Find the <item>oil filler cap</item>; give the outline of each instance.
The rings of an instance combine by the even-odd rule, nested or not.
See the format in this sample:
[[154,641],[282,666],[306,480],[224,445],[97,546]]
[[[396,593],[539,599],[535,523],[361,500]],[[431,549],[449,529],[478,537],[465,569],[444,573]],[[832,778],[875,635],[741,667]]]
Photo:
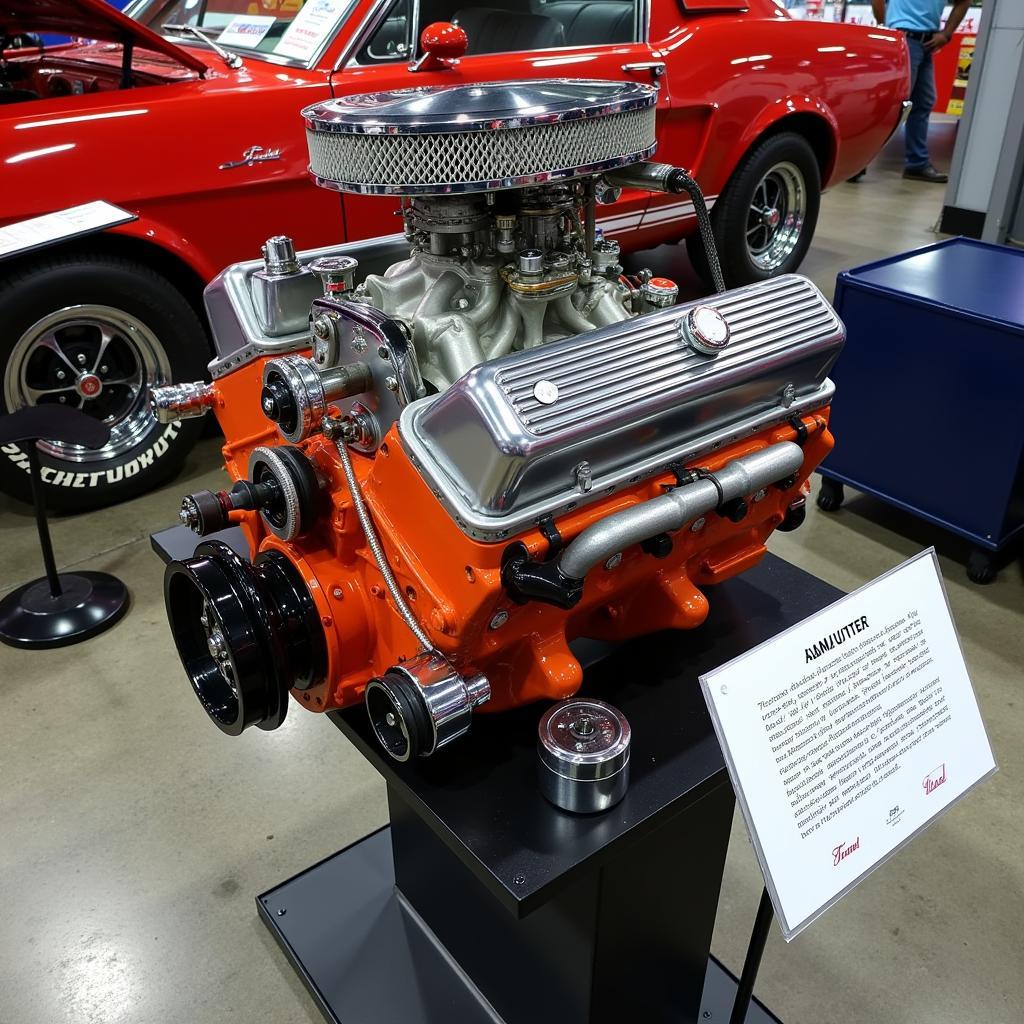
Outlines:
[[538,768],[540,788],[546,798],[560,808],[577,813],[593,813],[608,810],[622,799],[628,788],[630,748],[630,727],[624,715],[609,704],[595,700],[574,698],[555,705],[544,714],[538,728]]
[[713,307],[705,305],[699,305],[690,309],[679,322],[679,331],[685,341],[695,350],[704,355],[715,356],[727,348],[730,338],[730,328],[721,312]]

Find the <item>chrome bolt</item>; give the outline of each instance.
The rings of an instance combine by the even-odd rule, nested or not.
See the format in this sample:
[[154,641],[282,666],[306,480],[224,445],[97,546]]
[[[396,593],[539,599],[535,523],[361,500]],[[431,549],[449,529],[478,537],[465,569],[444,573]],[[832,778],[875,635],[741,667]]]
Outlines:
[[332,590],[332,597],[337,600],[343,599],[343,592],[341,587],[334,587]]
[[767,495],[767,489],[759,489],[753,496],[753,501],[758,502],[762,501]]
[[791,383],[789,383],[784,388],[781,396],[784,407],[790,407],[795,400],[796,394],[795,386]]
[[265,414],[269,417],[273,413],[274,407],[274,402],[269,396],[262,401],[262,408]]
[[62,370],[56,370],[56,378],[59,380],[64,380],[66,377],[66,373]]
[[99,372],[103,374],[107,373],[108,371],[108,366],[104,364],[99,367]]
[[314,335],[318,338],[325,340],[329,338],[331,334],[331,324],[329,318],[324,315],[319,315],[313,322],[312,327]]
[[[193,498],[189,495],[182,502],[179,512],[179,518],[182,524],[193,531],[198,532],[200,521],[199,510]],[[201,619],[205,627],[208,623],[206,620],[206,611],[204,607],[203,617]]]
[[385,380],[385,386],[390,392],[398,392],[398,381],[396,377],[392,376],[388,376]]
[[388,712],[385,717],[385,720],[388,726],[393,727],[397,726],[397,718],[393,712]]
[[79,353],[76,358],[76,359],[80,366],[86,364],[86,357],[84,353]]
[[469,300],[463,296],[454,301],[453,307],[458,310],[465,310],[469,308],[471,304]]
[[384,345],[380,345],[377,352],[378,356],[383,360],[390,361],[390,353],[388,348]]
[[622,553],[620,552],[609,557],[604,564],[604,568],[609,571],[617,568],[622,563]]
[[692,523],[690,528],[691,532],[696,533],[703,529],[705,522],[705,517],[700,517]]
[[59,398],[59,402],[62,403],[66,403],[66,396],[60,396]]
[[492,617],[489,624],[489,628],[494,629],[499,629],[509,620],[509,613],[505,610],[499,610]]
[[368,345],[366,338],[360,329],[356,329],[353,334],[351,344],[354,351],[361,353],[367,349]]
[[229,657],[223,635],[219,630],[215,630],[208,636],[208,649],[211,655],[217,660],[224,661]]

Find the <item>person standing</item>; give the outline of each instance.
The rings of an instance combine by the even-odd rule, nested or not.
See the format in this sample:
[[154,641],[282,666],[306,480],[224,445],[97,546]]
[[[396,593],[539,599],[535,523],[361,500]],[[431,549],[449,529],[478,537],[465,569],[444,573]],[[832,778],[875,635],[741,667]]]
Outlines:
[[944,4],[942,0],[870,0],[876,22],[905,33],[910,59],[912,109],[906,123],[904,178],[939,183],[948,182],[948,175],[937,170],[930,162],[927,138],[930,112],[937,98],[932,55],[949,43],[970,6],[970,0],[956,0],[945,25],[941,25]]

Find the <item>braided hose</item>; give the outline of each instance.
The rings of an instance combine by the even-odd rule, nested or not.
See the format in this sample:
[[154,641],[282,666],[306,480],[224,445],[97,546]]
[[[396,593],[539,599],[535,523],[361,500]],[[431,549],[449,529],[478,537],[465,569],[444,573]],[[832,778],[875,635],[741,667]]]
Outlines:
[[673,176],[675,182],[690,195],[693,202],[701,238],[716,292],[723,293],[726,289],[718,255],[711,222],[705,199],[698,183],[684,170],[677,168]]
[[707,205],[701,189],[696,180],[683,168],[664,163],[641,162],[605,175],[605,180],[620,187],[627,187],[674,194],[685,192],[691,196],[706,257],[716,292],[721,293],[726,290]]
[[433,647],[428,635],[421,626],[409,608],[391,569],[364,500],[359,482],[356,476],[346,444],[341,438],[336,438],[335,444],[357,516],[371,552],[391,597],[402,618],[419,643],[423,651],[431,651]]

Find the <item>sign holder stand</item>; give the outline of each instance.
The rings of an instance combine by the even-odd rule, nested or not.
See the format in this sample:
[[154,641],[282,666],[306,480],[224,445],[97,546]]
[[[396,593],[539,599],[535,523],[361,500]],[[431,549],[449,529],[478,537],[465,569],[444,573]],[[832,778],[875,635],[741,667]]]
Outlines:
[[734,1004],[729,1024],[745,1024],[753,994],[754,986],[769,933],[774,917],[774,910],[768,889],[764,886],[761,896],[738,985]]

